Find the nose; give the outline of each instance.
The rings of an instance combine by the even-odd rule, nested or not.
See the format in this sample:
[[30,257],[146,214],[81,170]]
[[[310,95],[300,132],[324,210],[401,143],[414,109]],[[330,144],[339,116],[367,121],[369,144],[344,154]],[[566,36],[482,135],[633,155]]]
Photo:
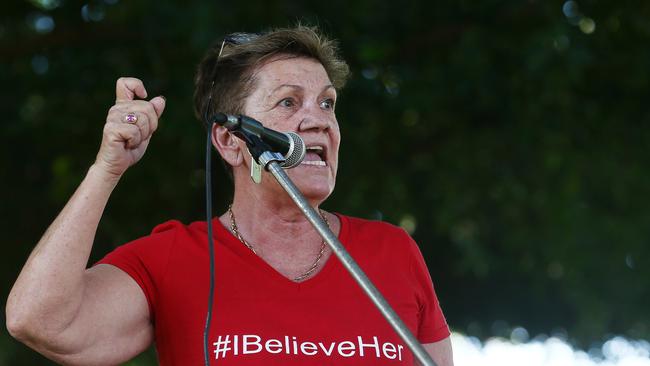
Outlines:
[[322,110],[317,106],[316,107],[310,106],[309,108],[305,108],[304,114],[302,115],[298,130],[301,131],[315,131],[319,132],[328,130],[331,126],[334,121],[335,117],[333,115]]

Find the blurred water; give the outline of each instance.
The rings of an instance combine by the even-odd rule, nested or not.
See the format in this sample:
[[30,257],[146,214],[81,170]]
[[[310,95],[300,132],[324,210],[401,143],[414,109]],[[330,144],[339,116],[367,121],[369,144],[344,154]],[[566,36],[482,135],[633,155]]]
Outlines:
[[582,350],[575,349],[563,340],[556,337],[551,337],[544,340],[535,340],[525,343],[520,343],[517,339],[491,338],[483,343],[474,337],[469,337],[459,333],[453,333],[451,338],[453,345],[455,366],[549,366],[650,366],[650,342],[643,340],[629,340],[622,337],[615,337],[605,342],[599,350],[592,350],[588,353]]

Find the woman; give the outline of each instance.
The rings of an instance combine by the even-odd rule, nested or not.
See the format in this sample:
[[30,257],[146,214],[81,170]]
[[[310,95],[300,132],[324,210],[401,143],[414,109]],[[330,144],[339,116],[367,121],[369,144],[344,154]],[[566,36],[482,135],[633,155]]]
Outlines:
[[[142,157],[164,111],[165,99],[159,96],[146,101],[147,93],[140,79],[120,77],[116,86],[116,102],[107,115],[102,145],[83,182],[31,254],[13,288],[7,304],[7,323],[11,334],[53,360],[72,365],[110,365],[122,363],[146,349],[155,340],[160,365],[196,365],[203,362],[202,335],[208,295],[208,253],[205,221],[184,225],[174,220],[158,226],[150,235],[119,247],[96,265],[86,270],[94,235],[107,200],[123,173]],[[222,127],[212,126],[212,143],[231,170],[235,186],[232,207],[215,220],[216,286],[213,320],[209,335],[212,357],[220,365],[348,364],[352,365],[413,364],[413,357],[393,331],[276,182],[266,174],[259,185],[250,180],[251,158],[244,144]],[[335,46],[312,28],[279,29],[238,43],[233,37],[208,52],[197,73],[196,112],[202,117],[216,111],[247,114],[273,129],[299,133],[309,149],[303,164],[287,172],[315,209],[332,193],[336,178],[340,134],[335,113],[337,93],[347,78],[347,65],[337,57]],[[426,267],[417,246],[403,230],[384,223],[372,222],[321,211],[323,217],[351,254],[439,365],[452,365],[449,331],[441,312]]]

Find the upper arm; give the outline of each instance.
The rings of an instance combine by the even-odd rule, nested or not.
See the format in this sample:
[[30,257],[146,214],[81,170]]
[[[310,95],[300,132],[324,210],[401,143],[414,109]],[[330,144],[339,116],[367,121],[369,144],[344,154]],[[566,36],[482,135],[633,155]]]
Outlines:
[[126,273],[114,266],[105,264],[100,264],[86,270],[83,300],[77,316],[61,334],[56,343],[60,343],[65,352],[57,351],[55,347],[39,351],[53,360],[74,365],[113,365],[123,363],[145,350],[153,341],[153,327],[150,317],[147,300],[140,286]]
[[440,341],[432,343],[423,344],[423,346],[427,352],[435,362],[437,366],[453,366],[453,354],[451,341],[449,336]]

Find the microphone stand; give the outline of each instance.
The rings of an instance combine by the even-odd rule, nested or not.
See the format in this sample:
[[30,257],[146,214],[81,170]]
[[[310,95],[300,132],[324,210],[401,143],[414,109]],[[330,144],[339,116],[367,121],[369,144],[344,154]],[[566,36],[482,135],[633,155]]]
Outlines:
[[379,291],[372,283],[329,228],[318,213],[312,208],[299,190],[280,166],[279,162],[284,162],[283,154],[271,152],[269,147],[257,136],[247,133],[246,141],[252,156],[260,165],[270,172],[284,189],[329,246],[333,252],[375,305],[389,323],[414,354],[415,358],[424,366],[437,366],[422,346],[388,303]]

